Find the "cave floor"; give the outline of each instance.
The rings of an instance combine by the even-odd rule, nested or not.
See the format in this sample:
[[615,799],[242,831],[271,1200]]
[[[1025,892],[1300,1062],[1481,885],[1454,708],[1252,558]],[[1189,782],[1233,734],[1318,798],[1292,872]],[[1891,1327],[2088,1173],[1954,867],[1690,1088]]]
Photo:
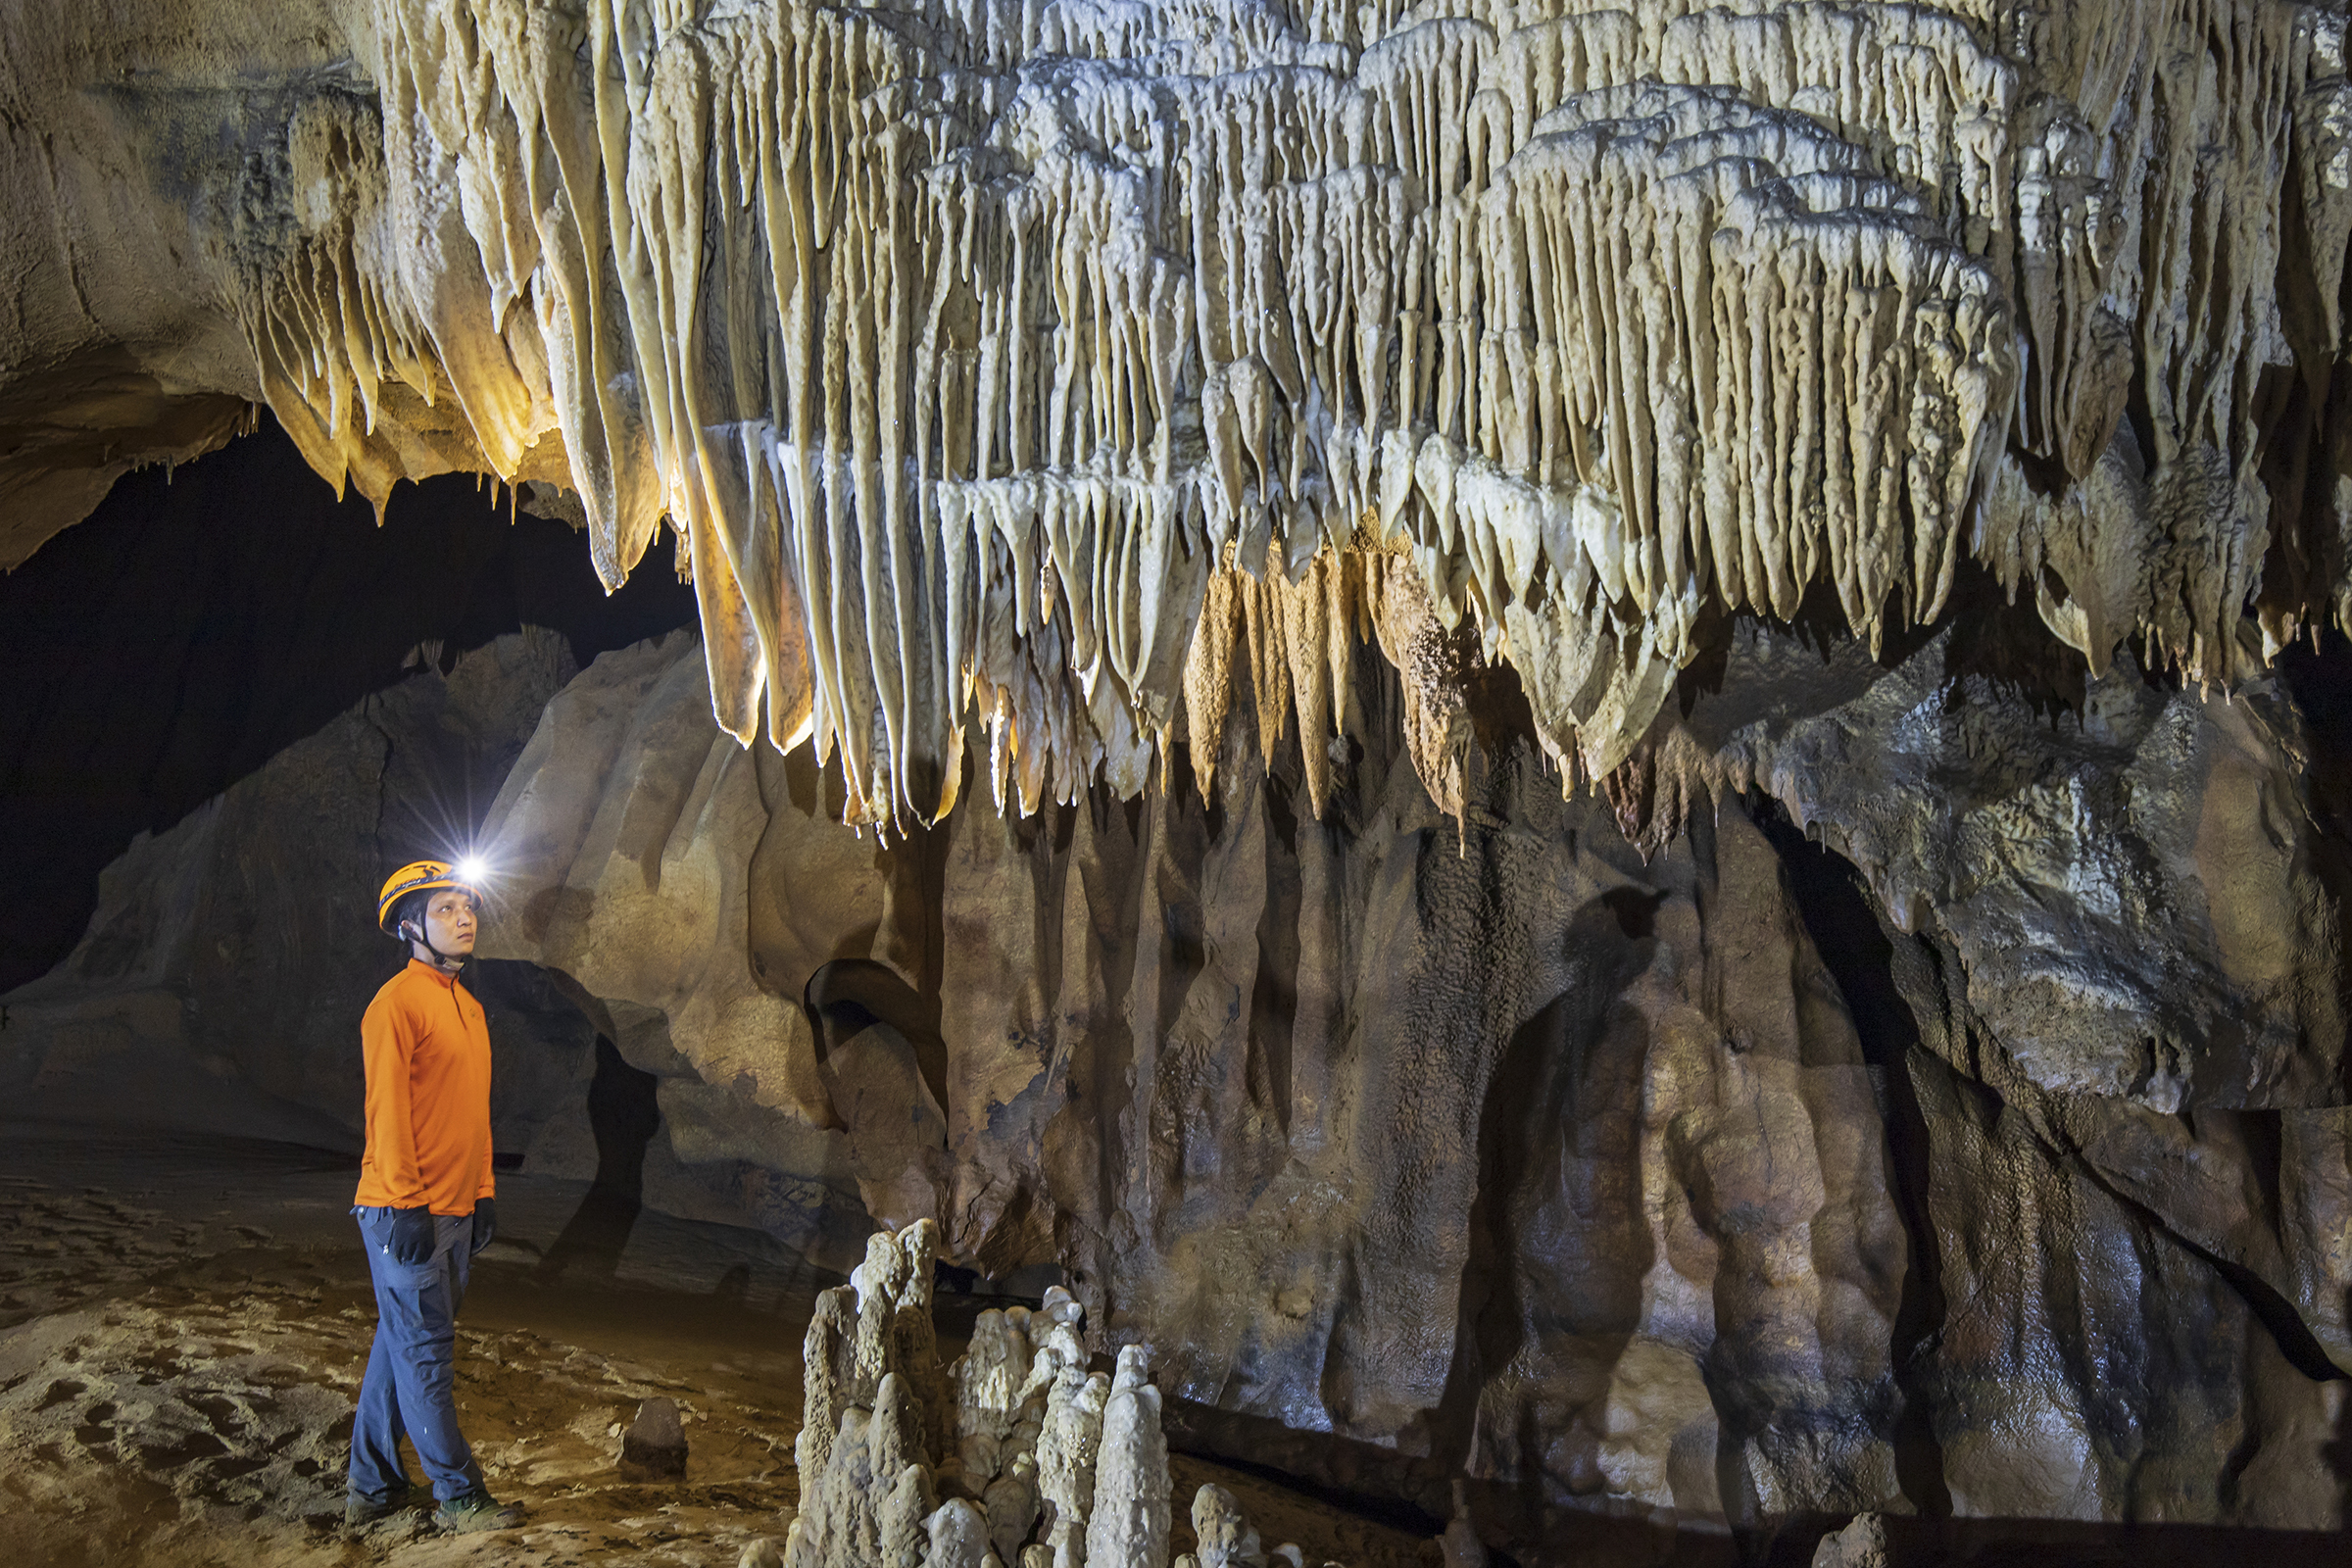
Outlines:
[[[801,1401],[800,1345],[816,1292],[840,1282],[756,1233],[635,1210],[574,1181],[501,1175],[501,1237],[477,1261],[460,1326],[460,1412],[495,1494],[530,1509],[520,1531],[446,1537],[418,1510],[356,1534],[341,1525],[346,1443],[375,1316],[350,1212],[351,1156],[274,1144],[0,1123],[0,1562],[57,1568],[137,1563],[146,1568],[381,1563],[416,1568],[495,1562],[509,1568],[606,1563],[734,1565],[748,1541],[776,1534],[799,1494],[791,1455]],[[1434,1544],[1196,1458],[1173,1460],[1178,1551],[1189,1548],[1188,1498],[1207,1479],[1233,1489],[1268,1543],[1298,1541],[1307,1558],[1377,1567],[1436,1561]],[[655,1395],[673,1396],[688,1417],[689,1473],[681,1484],[629,1484],[613,1468],[621,1425]],[[943,1298],[938,1313],[944,1353],[953,1356],[986,1298]]]

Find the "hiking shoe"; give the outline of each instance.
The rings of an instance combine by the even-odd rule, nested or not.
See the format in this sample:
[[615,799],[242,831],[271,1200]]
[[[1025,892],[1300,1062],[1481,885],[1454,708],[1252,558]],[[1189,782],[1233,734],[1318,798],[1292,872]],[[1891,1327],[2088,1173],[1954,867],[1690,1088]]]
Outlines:
[[421,1490],[410,1485],[385,1494],[381,1498],[372,1499],[356,1493],[347,1493],[345,1522],[348,1528],[362,1528],[378,1522],[415,1506],[421,1498]]
[[457,1533],[474,1533],[519,1527],[524,1522],[525,1511],[520,1504],[500,1504],[486,1491],[477,1489],[441,1502],[436,1510],[435,1520],[443,1529]]

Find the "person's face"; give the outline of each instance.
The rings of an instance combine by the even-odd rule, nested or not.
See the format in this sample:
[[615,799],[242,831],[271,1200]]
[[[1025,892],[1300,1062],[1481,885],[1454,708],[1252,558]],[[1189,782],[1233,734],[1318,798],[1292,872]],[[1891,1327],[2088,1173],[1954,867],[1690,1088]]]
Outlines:
[[431,894],[426,906],[425,923],[431,946],[444,954],[465,957],[472,953],[477,937],[477,918],[473,895],[462,890],[440,888]]

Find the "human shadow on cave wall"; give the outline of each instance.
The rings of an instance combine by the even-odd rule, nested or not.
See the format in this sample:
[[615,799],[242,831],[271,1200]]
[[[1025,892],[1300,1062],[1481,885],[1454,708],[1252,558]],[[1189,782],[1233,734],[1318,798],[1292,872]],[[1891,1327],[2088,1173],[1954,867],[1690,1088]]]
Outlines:
[[595,1069],[587,1092],[587,1109],[599,1160],[596,1174],[580,1205],[536,1266],[536,1277],[549,1282],[568,1275],[609,1280],[616,1276],[618,1261],[643,1206],[644,1163],[652,1139],[661,1126],[657,1075],[630,1066],[608,1037],[597,1036]]
[[1629,1142],[1639,1135],[1641,1081],[1647,1051],[1645,1022],[1617,1004],[1622,991],[1648,966],[1654,948],[1652,919],[1665,894],[1629,887],[1612,890],[1579,908],[1562,935],[1568,984],[1513,1033],[1490,1077],[1479,1128],[1479,1185],[1471,1209],[1454,1361],[1440,1413],[1443,1450],[1459,1469],[1475,1442],[1515,1450],[1513,1467],[1532,1482],[1543,1468],[1544,1442],[1522,1408],[1518,1431],[1478,1433],[1482,1396],[1511,1369],[1531,1341],[1561,1332],[1590,1336],[1628,1330],[1639,1320],[1642,1280],[1651,1263],[1651,1244],[1637,1191],[1575,1190],[1558,1202],[1577,1173],[1624,1176],[1638,1168]]

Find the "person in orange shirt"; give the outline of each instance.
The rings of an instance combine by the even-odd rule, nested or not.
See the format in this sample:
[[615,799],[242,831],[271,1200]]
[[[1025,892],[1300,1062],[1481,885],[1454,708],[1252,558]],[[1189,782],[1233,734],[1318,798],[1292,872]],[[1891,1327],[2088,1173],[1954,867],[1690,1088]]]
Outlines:
[[403,1436],[413,1444],[438,1501],[436,1519],[446,1528],[466,1532],[510,1528],[523,1522],[519,1506],[502,1506],[491,1496],[457,1419],[454,1392],[455,1322],[473,1258],[496,1233],[489,1098],[492,1062],[483,1009],[458,977],[476,941],[478,899],[472,881],[445,862],[426,859],[401,868],[378,894],[378,924],[408,946],[410,960],[374,997],[361,1024],[366,1075],[366,1150],[354,1206],[365,1243],[380,1315],[355,1416],[347,1487],[346,1523],[360,1527],[418,1502],[398,1454]]

